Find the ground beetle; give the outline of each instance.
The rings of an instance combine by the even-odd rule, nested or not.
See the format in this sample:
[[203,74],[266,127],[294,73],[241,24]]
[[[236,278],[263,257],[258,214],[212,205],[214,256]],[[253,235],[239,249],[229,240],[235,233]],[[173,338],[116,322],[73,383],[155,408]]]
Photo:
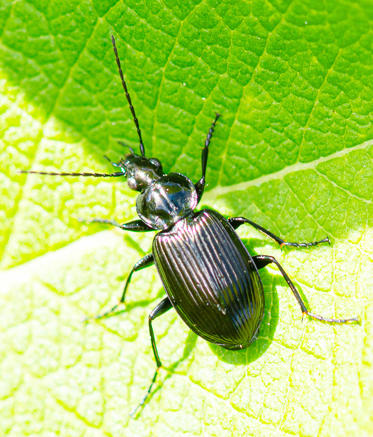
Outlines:
[[130,188],[139,192],[136,203],[139,219],[123,224],[104,219],[93,219],[88,222],[111,224],[124,230],[137,232],[158,231],[153,241],[152,252],[141,259],[134,265],[128,277],[119,303],[94,319],[99,319],[108,316],[124,303],[127,289],[134,272],[155,264],[167,294],[149,315],[149,328],[152,347],[157,367],[145,396],[135,411],[144,404],[150,393],[162,364],[157,349],[152,324],[155,319],[173,307],[184,321],[195,333],[208,341],[232,350],[245,348],[256,338],[264,312],[264,294],[261,279],[258,271],[270,263],[276,264],[298,302],[303,314],[323,322],[336,323],[359,322],[358,317],[343,319],[328,318],[309,312],[299,293],[289,277],[277,260],[273,256],[263,255],[251,256],[235,231],[241,224],[248,223],[271,238],[282,246],[307,247],[329,242],[328,238],[319,241],[304,243],[291,243],[283,240],[261,226],[244,217],[225,218],[213,209],[195,210],[204,192],[207,161],[210,141],[220,115],[216,114],[208,133],[202,153],[202,176],[195,185],[186,175],[178,173],[165,174],[159,159],[146,157],[139,123],[124,78],[114,38],[111,39],[122,84],[137,131],[139,139],[140,156],[130,148],[130,154],[117,163],[110,163],[120,171],[111,174],[91,173],[63,173],[32,171],[21,172],[65,176],[126,177]]

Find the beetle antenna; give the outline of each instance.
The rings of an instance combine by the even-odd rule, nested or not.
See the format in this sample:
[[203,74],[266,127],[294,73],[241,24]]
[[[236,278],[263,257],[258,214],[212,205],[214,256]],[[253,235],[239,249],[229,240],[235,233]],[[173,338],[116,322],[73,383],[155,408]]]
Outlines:
[[145,157],[145,149],[143,143],[141,132],[138,120],[136,116],[135,110],[132,104],[132,103],[127,87],[122,69],[116,45],[114,36],[112,34],[112,43],[119,72],[123,88],[129,105],[137,131],[139,137],[140,145],[140,151],[142,156]]
[[39,174],[43,175],[60,176],[75,176],[96,177],[115,177],[124,176],[123,172],[118,172],[106,174],[107,173],[89,173],[85,172],[79,173],[71,172],[73,173],[60,172],[62,173],[54,172],[37,171],[31,170],[20,170],[19,173],[24,174]]

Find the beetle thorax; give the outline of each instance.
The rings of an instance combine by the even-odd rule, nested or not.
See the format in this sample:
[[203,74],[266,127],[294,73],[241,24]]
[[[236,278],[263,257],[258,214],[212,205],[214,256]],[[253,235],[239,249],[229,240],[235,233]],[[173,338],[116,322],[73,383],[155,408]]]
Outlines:
[[198,196],[194,185],[189,178],[184,175],[177,173],[170,173],[160,177],[156,180],[137,197],[137,212],[140,218],[149,226],[156,229],[166,229],[174,225],[176,222],[192,213],[198,202]]

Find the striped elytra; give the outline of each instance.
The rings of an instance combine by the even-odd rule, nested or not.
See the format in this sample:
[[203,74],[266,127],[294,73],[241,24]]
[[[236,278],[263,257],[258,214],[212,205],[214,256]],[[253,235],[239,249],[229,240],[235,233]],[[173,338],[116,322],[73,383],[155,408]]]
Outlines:
[[210,342],[218,344],[228,349],[241,349],[247,347],[254,339],[263,316],[264,306],[264,293],[259,273],[252,258],[232,227],[225,218],[215,211],[205,209],[181,220],[169,230],[158,233],[153,241],[153,252],[155,263],[167,294],[173,306],[184,321],[194,332]]

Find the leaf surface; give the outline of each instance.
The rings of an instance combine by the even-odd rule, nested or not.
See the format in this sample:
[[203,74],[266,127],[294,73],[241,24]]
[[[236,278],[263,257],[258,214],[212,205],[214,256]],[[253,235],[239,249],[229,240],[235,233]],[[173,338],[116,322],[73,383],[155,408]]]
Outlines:
[[[2,228],[0,235],[0,434],[13,436],[26,435],[112,436],[125,435],[264,435],[369,435],[372,431],[372,325],[373,111],[373,10],[371,2],[232,1],[87,1],[0,0],[0,213]],[[243,227],[238,232],[251,252],[275,255],[300,289],[311,310],[334,317],[361,315],[362,325],[332,326],[301,318],[299,307],[275,267],[262,270],[267,308],[258,339],[246,351],[227,351],[195,337],[172,310],[154,323],[160,356],[165,366],[153,396],[137,421],[128,416],[148,388],[155,367],[147,326],[147,316],[164,294],[154,267],[133,276],[124,315],[84,325],[82,318],[102,312],[116,302],[132,265],[151,250],[152,235],[127,234],[100,226],[80,224],[78,218],[103,217],[125,222],[136,217],[135,196],[122,181],[48,177],[17,174],[18,169],[48,169],[60,171],[112,171],[103,154],[117,160],[127,152],[116,141],[120,139],[137,148],[137,136],[122,92],[110,40],[114,32],[128,84],[143,132],[147,155],[160,158],[166,171],[180,171],[196,182],[200,176],[200,150],[215,112],[222,113],[212,141],[207,173],[208,185],[202,204],[232,216],[246,216],[289,241],[313,241],[329,235],[333,245],[300,250],[281,249],[253,228]]]

